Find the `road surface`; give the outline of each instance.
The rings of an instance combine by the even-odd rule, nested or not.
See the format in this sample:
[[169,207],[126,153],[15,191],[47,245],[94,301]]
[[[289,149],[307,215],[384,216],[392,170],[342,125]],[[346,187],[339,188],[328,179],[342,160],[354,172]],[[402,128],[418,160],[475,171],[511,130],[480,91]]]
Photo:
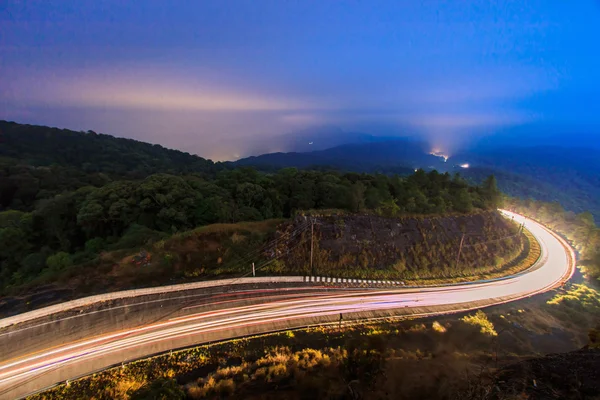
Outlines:
[[[509,277],[482,282],[423,288],[348,288],[293,284],[280,288],[247,288],[203,295],[199,294],[160,301],[141,301],[135,304],[107,310],[91,311],[40,322],[11,326],[0,333],[0,347],[5,350],[0,359],[0,399],[18,398],[61,382],[91,373],[119,363],[170,350],[234,337],[324,323],[337,323],[342,312],[345,321],[361,318],[375,318],[396,315],[427,315],[468,310],[512,301],[546,291],[563,283],[572,276],[574,269],[574,253],[566,242],[539,224],[515,214],[504,212],[510,218],[523,222],[540,243],[543,252],[537,264],[526,272]],[[132,316],[144,315],[137,323],[132,322]]]

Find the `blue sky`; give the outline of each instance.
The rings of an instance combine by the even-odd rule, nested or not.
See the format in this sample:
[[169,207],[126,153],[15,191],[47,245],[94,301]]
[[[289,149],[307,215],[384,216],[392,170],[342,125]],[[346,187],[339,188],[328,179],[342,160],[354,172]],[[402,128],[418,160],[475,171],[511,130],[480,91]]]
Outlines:
[[268,141],[272,136],[315,126],[337,126],[343,129],[383,135],[420,135],[451,152],[481,137],[518,129],[524,136],[564,135],[572,140],[574,132],[587,134],[588,141],[600,136],[600,54],[597,50],[600,33],[600,3],[596,1],[291,1],[86,1],[7,1],[0,7],[0,118],[84,130],[88,129],[158,143],[217,159],[231,159],[257,141]]

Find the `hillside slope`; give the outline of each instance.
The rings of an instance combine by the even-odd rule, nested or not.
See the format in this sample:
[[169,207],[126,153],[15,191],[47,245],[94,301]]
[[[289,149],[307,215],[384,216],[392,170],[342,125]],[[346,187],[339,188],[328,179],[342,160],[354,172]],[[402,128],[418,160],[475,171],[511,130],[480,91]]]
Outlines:
[[215,164],[211,161],[194,155],[152,144],[89,131],[85,133],[43,126],[28,125],[5,121],[0,121],[0,157],[14,158],[33,166],[47,166],[55,164],[63,166],[75,167],[86,172],[102,172],[114,177],[141,178],[156,173],[211,173],[215,171]]
[[133,180],[142,179],[157,173],[167,173],[175,175],[188,174],[196,174],[206,178],[213,175],[224,166],[197,156],[147,143],[100,134],[89,131],[86,133],[48,127],[18,124],[13,122],[0,121],[0,210],[9,208],[27,211],[31,210],[37,201],[51,198],[58,194],[88,186],[100,187],[116,180]]
[[[272,271],[294,271],[298,274],[360,278],[393,279],[458,278],[488,273],[517,263],[529,254],[529,242],[516,225],[503,217],[496,210],[465,215],[453,215],[391,218],[374,215],[314,216],[314,231],[312,244],[310,229],[299,236],[294,243],[282,242],[275,253],[282,256],[278,267],[271,267]],[[306,225],[306,219],[300,215],[279,234],[282,238]],[[309,259],[312,245],[313,265],[311,270]]]
[[474,181],[479,181],[492,173],[496,175],[500,189],[508,195],[520,197],[529,197],[548,202],[558,201],[566,208],[574,212],[591,211],[596,218],[600,218],[600,151],[595,149],[579,148],[568,148],[552,146],[525,148],[508,148],[478,153],[469,153],[456,156],[459,162],[467,162],[475,167],[464,171],[462,175],[478,178]]

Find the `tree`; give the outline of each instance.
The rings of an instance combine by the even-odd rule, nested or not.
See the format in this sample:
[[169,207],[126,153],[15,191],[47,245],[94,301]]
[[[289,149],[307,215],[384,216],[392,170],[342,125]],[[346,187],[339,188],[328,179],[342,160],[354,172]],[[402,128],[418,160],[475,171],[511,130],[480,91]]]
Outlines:
[[85,246],[85,251],[89,253],[99,254],[104,248],[105,246],[105,241],[102,237],[97,237],[86,241]]
[[265,190],[260,186],[256,184],[250,183],[244,183],[237,185],[235,190],[236,194],[236,199],[240,206],[243,206],[255,208],[260,208],[260,207],[264,201],[265,194]]
[[32,253],[28,255],[21,261],[22,271],[24,275],[32,277],[36,276],[46,265],[46,258],[43,253],[35,252],[37,253]]
[[468,213],[472,211],[473,207],[472,200],[467,189],[468,188],[460,188],[456,193],[453,199],[453,208],[457,211],[463,213]]
[[0,243],[2,244],[0,247],[0,259],[9,260],[13,263],[16,263],[21,257],[25,256],[32,247],[27,235],[22,229],[14,227],[0,228]]
[[484,201],[485,206],[489,208],[496,209],[501,206],[501,194],[497,186],[497,181],[494,175],[490,175],[489,177],[485,179],[482,185],[481,189],[482,193],[482,197]]
[[49,256],[46,261],[46,264],[50,270],[55,271],[59,271],[64,269],[72,265],[72,261],[70,255],[65,252],[58,252],[53,255]]
[[351,211],[358,212],[365,208],[365,185],[359,181],[351,185],[350,199],[350,203]]
[[399,215],[401,211],[401,209],[393,198],[388,200],[384,201],[381,205],[377,210],[379,215],[381,215],[389,217],[394,217]]
[[592,241],[594,234],[597,229],[594,219],[593,215],[589,212],[584,212],[576,215],[576,221],[577,227],[575,232],[578,237],[579,241],[584,248],[588,248]]

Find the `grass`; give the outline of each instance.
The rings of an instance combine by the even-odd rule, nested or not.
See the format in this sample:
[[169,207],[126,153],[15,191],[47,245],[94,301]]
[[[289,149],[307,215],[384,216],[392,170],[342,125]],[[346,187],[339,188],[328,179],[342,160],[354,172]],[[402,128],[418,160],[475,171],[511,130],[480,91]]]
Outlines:
[[[548,300],[546,306],[552,316],[561,321],[569,321],[572,325],[587,326],[595,323],[600,322],[600,292],[587,282],[580,284],[568,284],[565,289],[558,290],[552,298]],[[590,319],[590,315],[595,316],[596,319]]]
[[461,320],[467,324],[479,327],[481,333],[486,335],[493,336],[498,336],[498,335],[492,322],[488,318],[486,314],[483,311],[479,310],[473,315],[469,315],[462,318]]
[[580,284],[573,284],[564,292],[556,294],[552,299],[548,300],[547,304],[552,305],[557,305],[564,304],[571,308],[578,308],[583,309],[589,312],[598,314],[600,317],[600,292],[584,283]]
[[503,263],[503,265],[485,267],[470,271],[463,275],[447,277],[409,279],[403,279],[407,285],[434,285],[467,282],[477,280],[482,280],[493,279],[516,274],[524,271],[530,268],[537,262],[541,255],[541,249],[539,244],[528,230],[524,229],[524,234],[527,244],[521,253],[508,262]]
[[437,321],[434,321],[432,325],[432,329],[436,332],[440,333],[444,333],[448,330],[446,328]]
[[[498,277],[527,269],[536,261],[540,253],[539,247],[528,231],[521,235],[515,235],[517,226],[493,211],[466,216],[414,219],[405,217],[399,218],[387,218],[366,215],[342,217],[320,217],[312,243],[310,233],[301,237],[293,248],[278,249],[286,254],[283,260],[288,274],[307,274],[311,271],[307,264],[312,246],[314,274],[322,276],[368,279],[384,279],[401,280],[415,285],[459,282]],[[470,234],[461,253],[460,260],[456,262],[462,229],[466,229]],[[285,231],[293,229],[295,225],[290,225]]]

